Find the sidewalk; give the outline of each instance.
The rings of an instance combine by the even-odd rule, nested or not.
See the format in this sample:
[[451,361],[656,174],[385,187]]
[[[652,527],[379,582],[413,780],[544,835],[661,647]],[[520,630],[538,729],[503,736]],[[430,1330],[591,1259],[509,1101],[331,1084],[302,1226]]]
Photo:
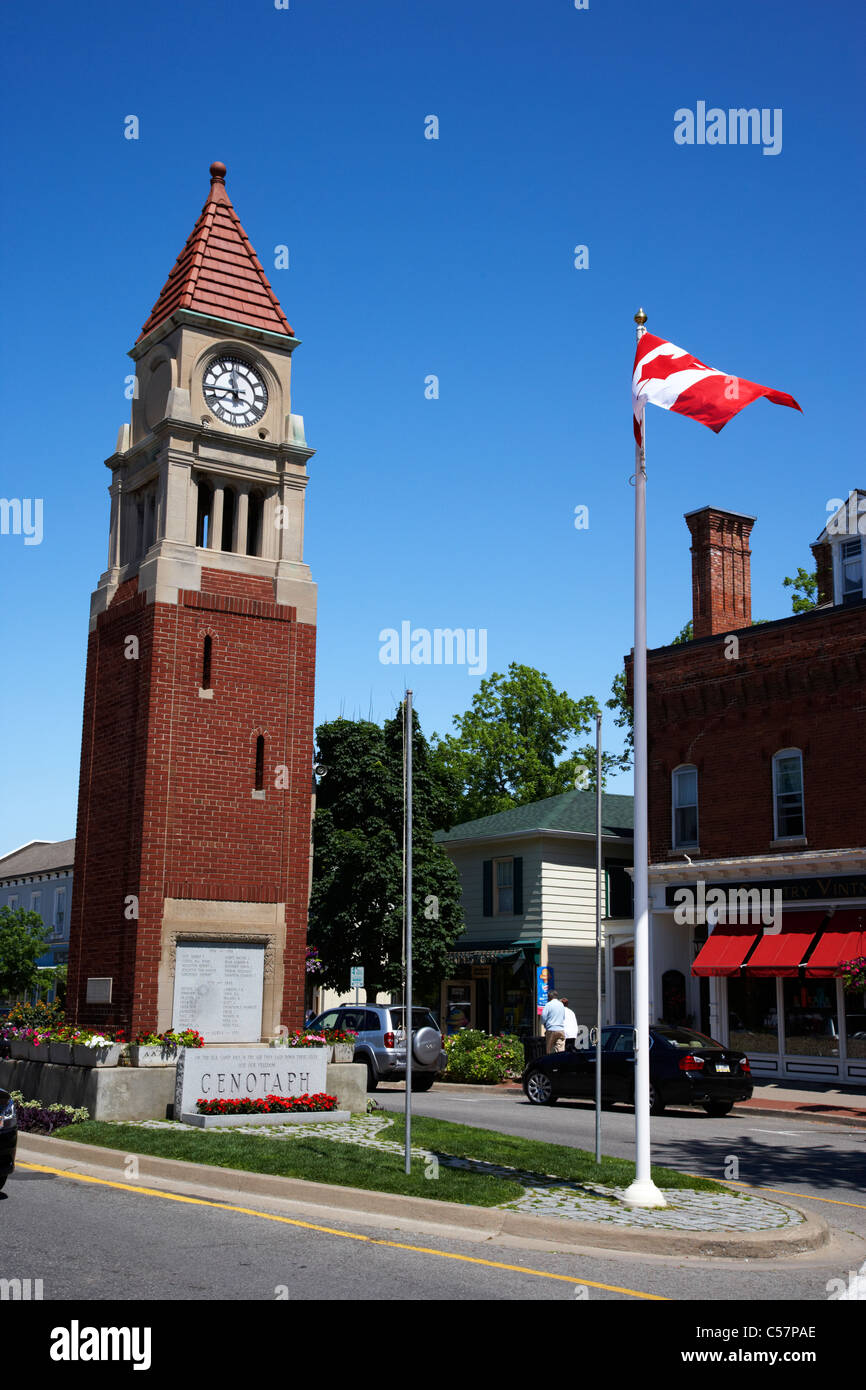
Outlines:
[[755,1080],[752,1100],[736,1104],[734,1111],[768,1115],[786,1113],[808,1120],[840,1123],[852,1127],[866,1127],[866,1090],[840,1089],[829,1083],[790,1082],[784,1086],[774,1079]]

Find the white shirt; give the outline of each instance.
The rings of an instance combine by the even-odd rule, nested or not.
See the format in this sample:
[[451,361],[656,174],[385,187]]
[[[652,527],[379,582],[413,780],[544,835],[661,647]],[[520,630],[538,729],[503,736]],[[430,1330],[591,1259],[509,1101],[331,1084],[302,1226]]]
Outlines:
[[566,1007],[564,1011],[564,1033],[566,1039],[576,1039],[578,1034],[578,1025],[575,1013],[570,1008]]

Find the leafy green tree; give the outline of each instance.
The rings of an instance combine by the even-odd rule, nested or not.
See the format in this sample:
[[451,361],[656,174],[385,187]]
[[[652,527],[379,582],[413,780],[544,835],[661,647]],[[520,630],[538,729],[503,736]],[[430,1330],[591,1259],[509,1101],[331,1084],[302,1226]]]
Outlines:
[[[345,992],[351,965],[363,965],[368,998],[378,990],[401,990],[403,983],[403,717],[400,711],[381,728],[371,721],[337,719],[317,729],[317,761],[328,769],[318,786],[314,831],[314,864],[308,939],[319,950],[323,965],[321,983]],[[447,824],[453,793],[434,761],[415,715],[413,739],[413,982],[419,992],[439,982],[447,971],[447,953],[463,931],[459,878],[453,863],[433,838],[434,832]]]
[[784,587],[793,589],[792,598],[792,611],[796,614],[808,611],[817,606],[817,571],[806,571],[801,565],[793,577],[785,577],[783,581]]
[[591,731],[598,704],[591,695],[576,701],[565,692],[557,692],[547,676],[531,667],[512,662],[506,675],[495,673],[481,683],[469,710],[453,719],[458,732],[435,740],[432,757],[442,773],[443,782],[451,781],[459,791],[452,812],[452,823],[471,820],[572,790],[579,775],[584,780],[587,768],[594,766],[594,747],[568,748],[574,739]]
[[671,645],[684,644],[693,640],[693,620],[690,619],[683,627],[680,631],[672,640]]
[[625,729],[625,749],[616,759],[616,765],[620,770],[627,771],[632,765],[634,753],[634,708],[628,698],[625,670],[615,674],[611,689],[611,696],[606,702],[606,707],[615,711],[614,723],[616,727]]
[[11,908],[7,906],[0,907],[0,995],[14,995],[27,992],[36,986],[39,980],[38,960],[48,949],[50,934],[39,914],[22,908]]

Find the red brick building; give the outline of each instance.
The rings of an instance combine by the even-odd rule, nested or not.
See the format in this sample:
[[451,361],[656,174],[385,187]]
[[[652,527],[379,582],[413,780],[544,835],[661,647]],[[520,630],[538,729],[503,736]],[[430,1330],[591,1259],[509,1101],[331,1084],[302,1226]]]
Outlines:
[[[652,1017],[690,1023],[749,1053],[755,1074],[866,1081],[866,997],[842,990],[841,961],[866,952],[866,596],[866,494],[852,493],[847,502],[837,501],[828,525],[813,545],[819,582],[818,605],[808,612],[751,626],[750,538],[754,517],[707,507],[685,517],[692,537],[693,640],[648,652],[649,800]],[[709,937],[701,902],[717,908]]]
[[308,458],[302,419],[290,411],[291,360],[297,341],[225,191],[225,166],[213,164],[209,198],[130,354],[136,365],[131,421],[122,427],[109,467],[111,508],[108,567],[92,596],[71,920],[69,1012],[81,1022],[132,1029],[200,1026],[212,1040],[256,1041],[302,1018],[309,869],[316,590],[303,559],[303,517]]

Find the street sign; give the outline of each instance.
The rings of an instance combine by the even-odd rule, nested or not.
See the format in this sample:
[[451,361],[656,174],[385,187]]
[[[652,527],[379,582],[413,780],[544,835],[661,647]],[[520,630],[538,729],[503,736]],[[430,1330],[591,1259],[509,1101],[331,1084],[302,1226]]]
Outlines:
[[364,967],[350,967],[350,986],[353,988],[364,988]]

